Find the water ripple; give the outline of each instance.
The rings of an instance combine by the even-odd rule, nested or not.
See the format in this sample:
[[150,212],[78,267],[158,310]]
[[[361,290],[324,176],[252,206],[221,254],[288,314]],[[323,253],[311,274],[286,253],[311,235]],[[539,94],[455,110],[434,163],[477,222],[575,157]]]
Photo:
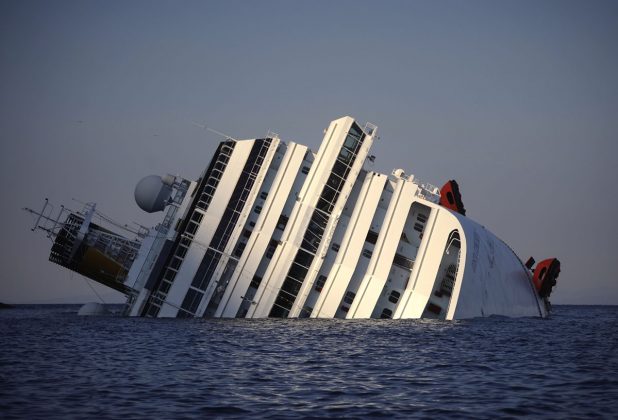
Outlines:
[[572,417],[612,418],[618,410],[618,307],[591,307],[557,306],[550,320],[492,318],[451,322],[423,320],[388,321],[294,320],[216,320],[134,319],[117,317],[76,317],[77,306],[21,306],[0,312],[0,410],[3,419],[32,418],[164,418],[173,417],[358,418],[377,417],[400,418],[422,417],[479,418],[532,416],[543,418]]

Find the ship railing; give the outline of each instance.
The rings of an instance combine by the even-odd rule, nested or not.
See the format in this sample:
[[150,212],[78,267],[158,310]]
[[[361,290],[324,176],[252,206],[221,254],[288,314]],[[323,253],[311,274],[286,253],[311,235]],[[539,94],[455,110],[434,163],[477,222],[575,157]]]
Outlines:
[[[256,184],[260,185],[260,182],[263,178],[263,174],[258,178],[262,168],[268,150],[273,140],[269,141],[264,141],[261,146],[257,157],[250,170],[250,174],[245,181],[243,188],[239,197],[240,197],[234,205],[234,213],[240,214],[244,208],[247,200],[249,200],[251,191]],[[222,237],[218,244],[215,244],[214,248],[222,252],[221,246],[226,246],[234,229],[230,227],[231,219],[223,232],[227,232]],[[261,155],[264,150],[266,150],[263,157]],[[254,197],[257,193],[256,191],[253,195]]]
[[85,244],[98,250],[108,257],[128,270],[133,260],[134,260],[141,245],[141,242],[137,240],[132,241],[120,235],[99,230],[92,226],[89,230],[84,240]]
[[42,209],[38,211],[25,207],[23,210],[37,216],[34,226],[31,229],[31,231],[41,230],[47,233],[47,238],[54,240],[60,231],[64,226],[65,222],[60,222],[60,219],[63,218],[68,220],[68,216],[74,212],[63,205],[61,205],[56,217],[52,216],[55,207],[50,203],[48,198],[45,199]]
[[[163,220],[159,226],[157,230],[161,233],[166,234],[169,230],[177,212],[178,206],[174,205],[170,205],[165,215]],[[183,200],[186,193],[188,189],[188,184],[187,186],[184,181],[180,184],[184,187],[177,188],[174,196],[172,200],[173,203],[180,204]]]
[[440,200],[440,196],[439,189],[431,184],[427,183],[420,183],[415,180],[411,181],[419,187],[416,191],[415,196],[437,204]]
[[364,133],[370,136],[374,136],[376,133],[378,128],[376,125],[369,122],[366,122],[363,129]]

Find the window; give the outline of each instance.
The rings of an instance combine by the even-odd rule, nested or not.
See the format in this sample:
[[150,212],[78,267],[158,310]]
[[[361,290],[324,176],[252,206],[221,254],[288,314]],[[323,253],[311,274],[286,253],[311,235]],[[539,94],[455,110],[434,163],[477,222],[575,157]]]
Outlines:
[[388,299],[391,303],[397,303],[401,295],[398,291],[394,290],[393,291],[392,290]]
[[278,243],[276,240],[271,240],[268,247],[266,251],[266,255],[264,256],[268,259],[270,259],[273,257],[276,247]]
[[362,254],[363,256],[367,258],[371,258],[372,256],[372,251],[367,249],[363,249]]
[[308,231],[305,235],[301,244],[301,248],[310,252],[313,253],[317,252],[317,246],[318,248],[320,242],[320,238],[316,236],[309,232]]
[[442,309],[440,306],[435,304],[431,302],[429,302],[426,308],[426,310],[435,314],[438,315],[441,313]]
[[340,191],[343,185],[344,182],[345,181],[335,174],[331,173],[331,174],[328,179],[326,184],[335,190]]
[[249,224],[250,227],[255,227],[255,225],[256,225],[254,221],[250,221]]
[[240,242],[236,247],[236,248],[233,253],[234,256],[236,257],[240,257],[246,246],[246,243],[242,242]]
[[186,232],[192,235],[194,235],[196,232],[199,226],[198,224],[194,222],[190,222],[186,230]]
[[334,206],[332,203],[322,198],[321,197],[316,206],[316,209],[318,209],[328,214],[332,213]]
[[350,169],[349,168],[348,166],[339,161],[336,161],[333,167],[333,168],[332,172],[337,175],[343,179],[346,179]]
[[188,248],[184,246],[180,245],[179,245],[176,252],[176,256],[177,256],[180,258],[184,258],[188,250]]
[[[167,293],[168,292],[171,285],[171,282],[169,281],[163,281],[160,286],[159,291],[163,293]],[[172,279],[173,281],[173,276]]]
[[[295,278],[288,276],[284,282],[280,290],[280,295],[286,298],[289,303],[293,304],[296,297],[302,285],[302,281],[300,281]],[[292,308],[290,306],[288,309]]]
[[422,232],[424,227],[423,225],[419,223],[415,223],[414,227],[414,231],[415,230],[419,232]]
[[427,216],[421,213],[420,212],[417,216],[417,220],[422,223],[426,223],[427,220]]
[[335,202],[338,195],[338,191],[334,190],[328,186],[325,186],[321,194],[321,198],[322,198],[329,202]]
[[348,149],[353,151],[357,148],[358,144],[358,140],[354,136],[349,134],[346,138],[345,142],[344,143],[344,147]]
[[279,217],[276,228],[280,230],[284,230],[287,223],[289,219],[286,215],[283,214]]
[[343,299],[343,300],[346,304],[351,305],[353,302],[355,295],[355,293],[351,291],[347,291],[345,295]]
[[333,243],[331,247],[332,250],[336,252],[338,252],[340,248],[340,245],[336,243]]
[[317,280],[316,280],[314,289],[318,292],[321,292],[325,284],[327,277],[323,275],[320,275]]
[[308,272],[308,268],[300,265],[298,263],[294,262],[291,267],[288,273],[288,278],[291,278],[301,283],[303,282]]
[[393,260],[393,264],[399,267],[409,270],[411,270],[413,266],[414,262],[415,261],[402,255],[398,253],[396,253]]
[[366,242],[368,242],[372,244],[376,244],[378,236],[378,233],[375,232],[371,230],[367,233]]
[[252,231],[247,229],[245,229],[242,234],[243,237],[245,238],[249,238],[251,235]]
[[294,261],[295,262],[305,267],[310,267],[311,264],[314,258],[314,255],[302,249],[298,251]]
[[174,280],[176,272],[172,270],[168,269],[165,273],[163,277],[163,280],[166,281],[170,281],[170,282]]
[[204,189],[203,195],[204,194],[210,197],[211,198],[212,198],[212,194],[213,196],[216,190],[213,186],[211,186],[207,185]]
[[182,263],[182,259],[176,256],[172,259],[170,266],[170,267],[176,270],[180,269],[179,268]]
[[263,191],[260,195],[260,199],[265,200],[267,197],[268,193],[264,191],[264,193]]
[[351,161],[352,161],[354,157],[353,153],[345,148],[342,148],[337,158],[347,165],[349,165]]
[[254,211],[256,214],[260,214],[262,210],[262,207],[260,206],[256,206],[254,210]]
[[255,275],[257,276],[254,276],[249,286],[249,287],[253,288],[258,289],[259,286],[262,280],[262,277]]
[[308,174],[310,169],[309,167],[305,166],[303,166],[301,170],[302,173],[304,174]]
[[184,298],[181,308],[191,313],[195,313],[198,307],[203,295],[203,293],[192,288],[190,288]]
[[384,308],[380,316],[381,319],[388,319],[392,318],[392,310],[388,309],[389,308]]

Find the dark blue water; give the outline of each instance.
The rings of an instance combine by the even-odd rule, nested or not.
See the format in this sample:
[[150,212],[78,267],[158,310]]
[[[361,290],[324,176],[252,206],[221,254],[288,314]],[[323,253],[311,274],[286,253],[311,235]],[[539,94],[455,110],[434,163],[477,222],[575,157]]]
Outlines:
[[139,319],[118,317],[77,317],[78,306],[22,306],[0,312],[0,418],[78,418],[343,417],[444,417],[487,418],[529,415],[536,417],[596,417],[617,418],[618,406],[618,307],[557,306],[550,320],[493,318],[453,322],[372,320],[368,321],[312,320],[211,320]]

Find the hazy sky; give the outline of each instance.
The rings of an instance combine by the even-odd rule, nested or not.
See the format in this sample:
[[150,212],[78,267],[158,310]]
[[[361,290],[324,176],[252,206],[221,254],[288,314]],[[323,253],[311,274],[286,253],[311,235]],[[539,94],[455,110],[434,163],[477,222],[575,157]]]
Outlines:
[[[347,115],[379,125],[381,140],[375,144],[376,170],[389,173],[396,166],[438,186],[450,178],[458,179],[468,214],[510,244],[522,259],[558,256],[563,270],[553,296],[553,303],[618,304],[617,250],[618,112],[618,2],[614,1],[400,1],[163,2],[151,1],[1,1],[0,6],[0,114],[1,174],[5,187],[0,209],[2,238],[0,302],[77,302],[97,300],[84,279],[47,261],[50,243],[43,235],[29,232],[34,218],[19,209],[24,206],[40,208],[44,198],[79,210],[80,204],[71,200],[96,201],[100,210],[120,221],[154,225],[159,219],[141,212],[133,201],[133,187],[144,175],[172,173],[195,179],[207,164],[219,139],[191,124],[198,120],[240,139],[262,136],[271,128],[285,140],[295,140],[317,149],[324,129],[332,119]],[[121,295],[96,286],[106,301],[122,301]]]

